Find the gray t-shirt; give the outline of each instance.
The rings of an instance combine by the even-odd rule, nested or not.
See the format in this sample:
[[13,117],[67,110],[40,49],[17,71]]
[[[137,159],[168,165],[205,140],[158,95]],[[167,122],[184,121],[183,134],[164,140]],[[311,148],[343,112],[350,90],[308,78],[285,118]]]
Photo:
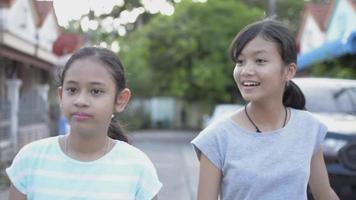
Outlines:
[[310,166],[312,155],[319,150],[327,131],[326,126],[315,119],[309,112],[293,109],[291,109],[291,118],[284,128],[269,132],[258,133],[241,128],[239,125],[230,118],[227,118],[209,126],[200,133],[192,142],[196,150],[199,158],[201,151],[219,169],[222,171],[222,178],[220,194],[220,200],[283,200],[287,199],[292,200],[307,200],[306,191],[310,173]]

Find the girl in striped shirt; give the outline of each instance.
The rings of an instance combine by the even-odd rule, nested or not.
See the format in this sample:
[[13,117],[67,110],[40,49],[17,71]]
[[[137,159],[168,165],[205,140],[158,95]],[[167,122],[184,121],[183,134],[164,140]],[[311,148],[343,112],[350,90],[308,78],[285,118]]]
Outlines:
[[56,199],[67,200],[71,199],[80,200],[88,199],[93,200],[148,200],[157,199],[157,195],[162,185],[157,176],[154,166],[145,154],[130,144],[118,125],[114,121],[113,114],[123,111],[131,96],[131,92],[126,86],[123,66],[115,53],[103,48],[93,47],[86,47],[73,54],[64,67],[60,75],[60,85],[58,92],[63,111],[70,124],[70,130],[69,134],[44,139],[31,143],[22,148],[16,156],[11,166],[6,170],[11,182],[9,200],[41,200]]

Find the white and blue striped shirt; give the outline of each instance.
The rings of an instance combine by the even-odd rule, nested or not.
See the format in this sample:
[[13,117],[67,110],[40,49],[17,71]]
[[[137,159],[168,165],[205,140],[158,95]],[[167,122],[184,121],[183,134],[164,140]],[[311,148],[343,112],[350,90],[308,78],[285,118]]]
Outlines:
[[162,185],[157,176],[156,170],[150,160],[143,152],[132,146],[124,142],[118,141],[112,150],[102,157],[94,161],[88,162],[83,162],[75,160],[64,154],[59,145],[59,136],[39,140],[29,144],[22,148],[15,158],[11,166],[6,171],[12,183],[20,192],[25,194],[28,200],[46,200],[51,199],[74,200],[151,200],[158,192]]

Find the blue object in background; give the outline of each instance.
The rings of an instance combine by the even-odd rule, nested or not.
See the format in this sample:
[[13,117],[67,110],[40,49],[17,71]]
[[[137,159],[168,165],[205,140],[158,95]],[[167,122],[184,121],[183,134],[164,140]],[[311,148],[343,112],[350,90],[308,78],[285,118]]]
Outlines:
[[69,133],[70,127],[67,119],[62,115],[61,116],[58,121],[58,125],[59,129],[58,127],[59,130],[58,131],[59,135],[64,135],[68,133]]
[[353,31],[348,37],[344,39],[340,39],[333,41],[327,42],[321,46],[309,52],[303,54],[299,54],[298,56],[297,65],[297,69],[298,71],[307,68],[314,63],[331,59],[339,57],[346,54],[352,54],[350,55],[356,54],[356,31]]

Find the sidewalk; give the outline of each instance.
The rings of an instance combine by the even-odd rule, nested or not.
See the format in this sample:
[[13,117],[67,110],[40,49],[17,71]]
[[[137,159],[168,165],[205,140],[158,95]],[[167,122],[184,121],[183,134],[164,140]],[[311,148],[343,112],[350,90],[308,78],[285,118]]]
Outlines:
[[8,189],[2,190],[1,188],[0,191],[0,200],[7,200],[8,198]]
[[199,164],[192,146],[190,142],[196,135],[194,131],[174,130],[149,130],[145,131],[135,132],[131,134],[133,141],[133,145],[136,146],[146,153],[156,167],[159,178],[163,185],[163,186],[158,196],[159,199],[182,200],[195,200],[196,196],[198,179]]

